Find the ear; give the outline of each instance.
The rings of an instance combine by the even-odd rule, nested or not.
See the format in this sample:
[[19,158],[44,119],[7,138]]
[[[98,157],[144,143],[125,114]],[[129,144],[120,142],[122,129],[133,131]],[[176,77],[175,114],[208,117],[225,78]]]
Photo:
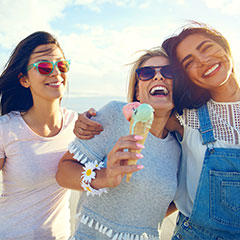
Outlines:
[[26,88],[29,88],[30,85],[28,80],[26,76],[25,76],[21,73],[19,73],[18,76],[19,81],[22,86]]

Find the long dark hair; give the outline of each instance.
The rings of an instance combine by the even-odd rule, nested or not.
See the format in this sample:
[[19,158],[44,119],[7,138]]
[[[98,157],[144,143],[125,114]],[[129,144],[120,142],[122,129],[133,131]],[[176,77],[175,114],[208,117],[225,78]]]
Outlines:
[[[30,109],[33,105],[33,101],[31,92],[29,88],[26,88],[21,85],[19,79],[23,76],[27,75],[27,67],[29,59],[35,48],[40,45],[49,44],[54,44],[62,51],[61,47],[55,37],[53,37],[50,33],[42,31],[38,31],[30,35],[21,41],[16,47],[13,51],[8,61],[5,66],[5,69],[2,73],[0,77],[0,88],[1,100],[0,104],[1,110],[1,115],[9,113],[11,111],[17,111],[24,112]],[[49,48],[43,51],[46,52],[51,50]]]
[[169,57],[170,62],[174,69],[173,93],[173,99],[176,109],[178,113],[182,114],[184,108],[192,109],[193,108],[198,108],[205,103],[210,99],[210,95],[209,91],[194,84],[188,76],[178,60],[176,53],[176,49],[180,42],[188,36],[192,34],[200,34],[205,36],[211,39],[220,45],[229,55],[232,59],[232,57],[228,41],[216,30],[205,24],[200,23],[196,22],[190,22],[192,23],[184,27],[180,33],[165,40],[162,45]]

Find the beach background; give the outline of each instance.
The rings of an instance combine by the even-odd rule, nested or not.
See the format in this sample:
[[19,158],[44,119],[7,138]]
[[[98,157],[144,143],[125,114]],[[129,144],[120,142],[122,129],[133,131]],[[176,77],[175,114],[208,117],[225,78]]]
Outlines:
[[[240,23],[240,1],[234,0],[200,0],[196,1],[190,0],[88,0],[11,0],[11,8],[8,0],[0,0],[1,5],[0,12],[0,71],[1,73],[12,51],[19,41],[35,31],[47,31],[53,34],[59,41],[65,53],[66,58],[71,59],[71,69],[68,74],[69,90],[65,95],[62,102],[63,106],[78,112],[83,112],[92,106],[97,110],[111,100],[125,101],[129,68],[127,64],[133,62],[138,56],[138,51],[161,45],[162,41],[178,31],[181,26],[187,24],[189,20],[193,20],[206,23],[220,31],[229,40],[233,55],[236,75],[240,75],[240,64],[239,45],[240,33],[239,29]],[[169,240],[175,224],[176,213],[164,220],[162,230],[162,240]],[[74,223],[74,217],[78,193],[73,191],[71,198],[72,223]]]

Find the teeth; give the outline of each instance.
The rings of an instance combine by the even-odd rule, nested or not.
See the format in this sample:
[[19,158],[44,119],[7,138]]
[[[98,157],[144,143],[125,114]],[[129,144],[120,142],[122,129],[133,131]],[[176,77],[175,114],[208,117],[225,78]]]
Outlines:
[[216,69],[219,67],[219,64],[216,64],[206,72],[205,71],[204,76],[206,76],[210,74]]
[[47,85],[54,86],[58,86],[62,83],[57,82],[59,83],[50,83]]
[[155,86],[157,87],[153,87],[150,92],[151,95],[152,93],[152,96],[155,92],[156,91],[162,91],[164,95],[167,95],[168,93],[168,89],[162,86]]

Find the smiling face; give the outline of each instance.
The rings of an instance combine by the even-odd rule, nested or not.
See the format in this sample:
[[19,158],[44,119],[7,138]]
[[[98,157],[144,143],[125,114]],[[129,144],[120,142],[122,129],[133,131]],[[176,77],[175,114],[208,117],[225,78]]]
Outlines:
[[[55,65],[53,72],[49,75],[42,75],[37,71],[36,67],[31,68],[28,72],[28,74],[20,79],[20,83],[21,83],[23,87],[30,88],[34,103],[41,101],[53,101],[58,100],[59,102],[63,95],[66,88],[67,81],[66,80],[66,74],[60,72]],[[45,60],[51,61],[55,63],[56,61],[65,59],[61,50],[54,44],[48,44],[44,45],[40,45],[36,47],[30,57],[28,65],[30,65],[39,61]]]
[[[152,79],[145,81],[138,80],[138,89],[137,98],[140,102],[141,103],[147,103],[151,105],[154,109],[155,110],[155,114],[159,113],[162,114],[170,113],[174,106],[173,104],[172,97],[172,79],[168,79],[162,76],[161,72],[156,70],[155,75]],[[150,58],[144,62],[141,66],[142,67],[146,67],[150,66],[155,67],[160,67],[154,69],[158,70],[163,66],[168,65],[169,63],[168,59],[165,57],[160,56],[156,56]]]
[[177,56],[181,64],[185,70],[191,80],[197,85],[203,88],[210,90],[220,86],[224,85],[231,76],[233,67],[231,58],[221,46],[211,39],[201,34],[191,34],[182,40],[176,49]]

